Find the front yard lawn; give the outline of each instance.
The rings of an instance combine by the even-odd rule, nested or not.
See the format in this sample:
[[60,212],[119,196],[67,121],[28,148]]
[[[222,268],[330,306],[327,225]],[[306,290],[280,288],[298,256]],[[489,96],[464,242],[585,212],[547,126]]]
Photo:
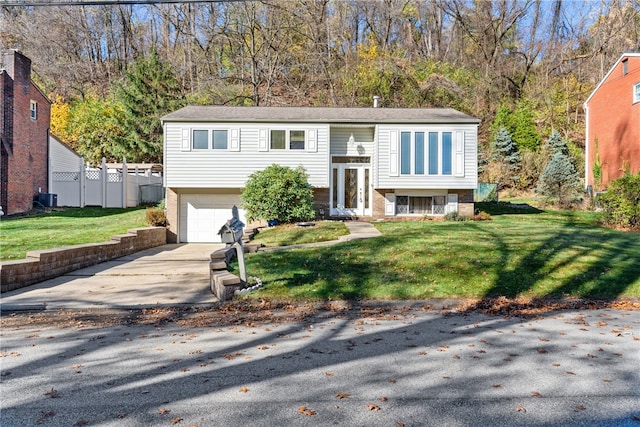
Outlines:
[[318,221],[312,226],[302,226],[294,224],[285,224],[270,228],[263,228],[256,235],[252,242],[257,243],[261,243],[266,246],[285,246],[335,240],[337,240],[340,236],[350,234],[343,222],[337,221]]
[[27,251],[70,246],[80,244],[109,241],[112,235],[127,233],[127,229],[146,227],[145,208],[122,209],[86,207],[88,208],[69,208],[31,216],[12,218],[5,218],[0,221],[0,260],[4,261],[24,259]]
[[246,298],[299,299],[394,299],[515,297],[576,297],[597,299],[640,298],[640,234],[600,228],[596,223],[597,216],[591,212],[541,211],[523,206],[479,204],[480,209],[492,214],[492,220],[475,222],[415,221],[374,223],[384,235],[376,238],[339,243],[333,246],[251,254],[246,257],[248,274],[260,278],[265,286],[259,291],[247,294]]

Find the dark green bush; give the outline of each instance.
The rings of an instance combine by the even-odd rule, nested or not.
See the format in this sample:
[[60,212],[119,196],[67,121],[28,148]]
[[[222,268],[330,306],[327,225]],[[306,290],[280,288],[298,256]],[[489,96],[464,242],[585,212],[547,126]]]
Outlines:
[[256,220],[276,220],[280,223],[287,223],[315,219],[315,212],[313,208],[313,191],[308,182],[307,175],[302,167],[294,169],[274,164],[261,171],[251,174],[242,195],[243,203],[249,221]]
[[603,223],[610,226],[634,229],[640,229],[640,172],[635,175],[629,174],[610,183],[607,191],[596,197],[596,204],[602,207],[602,219]]

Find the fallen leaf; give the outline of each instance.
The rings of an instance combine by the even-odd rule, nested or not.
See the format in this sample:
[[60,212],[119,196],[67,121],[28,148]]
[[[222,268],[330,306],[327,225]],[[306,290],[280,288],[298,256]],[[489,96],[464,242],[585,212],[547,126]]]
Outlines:
[[159,409],[159,414],[163,415],[166,414],[167,414],[171,412],[172,411],[164,407]]
[[304,406],[300,406],[298,410],[298,412],[307,416],[311,416],[316,415],[316,412],[311,409]]
[[531,394],[532,397],[536,397],[540,398],[543,396],[538,392],[536,391],[532,391]]
[[398,421],[396,424],[397,427],[405,427],[405,424],[401,422]]
[[501,386],[501,384],[493,384],[492,387],[495,388],[500,388]]
[[544,354],[549,352],[547,350],[543,348],[540,348],[536,350],[539,352],[537,353]]
[[339,399],[343,399],[351,397],[350,396],[350,395],[346,393],[336,393],[336,397]]
[[384,396],[383,396],[378,399],[380,402],[384,402],[388,401],[388,398]]
[[116,418],[121,419],[125,418],[126,416],[126,414],[122,413],[118,413],[117,415],[116,413]]
[[395,379],[391,379],[390,378],[389,383],[396,383],[396,380]]
[[86,420],[81,418],[82,419],[77,420],[74,426],[84,426],[89,424],[90,423]]
[[376,412],[380,410],[381,409],[378,405],[374,404],[368,404],[367,409],[370,411],[374,411]]
[[517,404],[516,410],[517,412],[521,412],[526,413],[526,408],[522,407],[524,406],[518,405]]
[[332,372],[328,371],[324,373],[326,374],[325,375],[328,377],[332,377],[334,374]]
[[174,417],[176,418],[172,419],[171,423],[175,425],[176,424],[180,423],[182,420],[182,418],[178,417]]
[[239,391],[243,393],[247,393],[249,390],[249,388],[245,387],[241,387]]
[[576,375],[574,372],[570,371],[566,371],[566,374],[571,375]]
[[582,411],[586,410],[586,407],[584,405],[580,405],[576,407],[577,410]]
[[58,398],[60,397],[58,391],[52,387],[51,390],[44,393],[45,396],[48,396],[52,398]]
[[561,366],[559,363],[555,363],[551,366],[557,367]]

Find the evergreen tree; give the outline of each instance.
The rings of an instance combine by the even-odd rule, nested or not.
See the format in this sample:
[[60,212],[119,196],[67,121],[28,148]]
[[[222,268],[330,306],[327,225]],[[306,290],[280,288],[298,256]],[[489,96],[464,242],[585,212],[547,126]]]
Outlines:
[[581,182],[572,159],[568,153],[568,149],[567,142],[561,138],[557,131],[553,131],[548,143],[553,152],[551,159],[540,177],[536,191],[548,196],[556,197],[560,206],[565,206],[568,197],[579,191],[581,187]]
[[170,66],[159,58],[158,52],[154,48],[147,57],[138,59],[127,72],[126,76],[117,93],[117,97],[124,107],[125,113],[125,126],[128,132],[122,143],[126,148],[128,160],[160,162],[162,158],[162,137],[163,131],[160,121],[162,116],[183,106],[184,102],[181,85]]
[[536,129],[536,126],[533,119],[533,112],[528,102],[520,100],[517,105],[513,115],[513,125],[514,127],[512,133],[514,141],[520,150],[525,150],[536,151],[540,146],[540,137]]
[[509,132],[506,128],[502,127],[498,131],[494,140],[492,143],[492,159],[500,164],[501,178],[508,180],[515,186],[519,179],[518,172],[520,168],[520,153]]

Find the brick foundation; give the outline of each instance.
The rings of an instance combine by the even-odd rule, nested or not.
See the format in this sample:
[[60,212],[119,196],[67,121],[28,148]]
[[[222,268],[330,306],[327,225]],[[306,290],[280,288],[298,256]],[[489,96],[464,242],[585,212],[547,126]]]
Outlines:
[[131,254],[146,249],[166,244],[166,231],[164,227],[150,227],[129,230],[127,234],[112,236],[112,240],[107,242],[28,252],[24,260],[9,261],[0,263],[0,292],[6,292],[24,287],[68,273],[75,270],[92,266],[99,263]]

